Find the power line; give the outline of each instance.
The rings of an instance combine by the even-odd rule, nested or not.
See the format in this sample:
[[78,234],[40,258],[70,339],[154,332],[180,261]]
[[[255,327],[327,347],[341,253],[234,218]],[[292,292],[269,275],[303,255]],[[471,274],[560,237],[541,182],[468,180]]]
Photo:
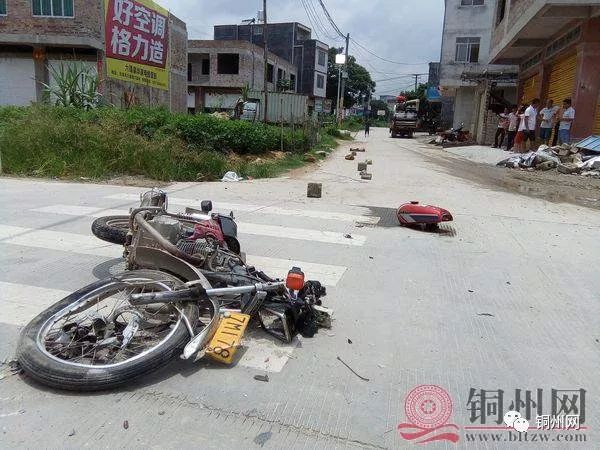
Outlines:
[[347,38],[345,34],[341,32],[339,28],[331,16],[322,0],[318,0],[324,12],[327,19],[333,28],[340,37],[345,38]]
[[319,31],[317,29],[313,22],[313,18],[311,12],[308,7],[306,3],[307,0],[301,0],[301,2],[306,13],[309,21],[318,39],[320,39]]
[[354,39],[352,37],[351,39],[356,45],[364,50],[373,56],[379,59],[392,64],[403,65],[422,65],[429,64],[425,62],[417,63],[406,63],[394,61],[382,57],[376,54],[366,47]]
[[307,4],[307,5],[312,12],[315,19],[322,33],[330,39],[336,40],[337,36],[331,34],[327,29],[316,10],[315,6],[312,1],[313,0],[305,0]]

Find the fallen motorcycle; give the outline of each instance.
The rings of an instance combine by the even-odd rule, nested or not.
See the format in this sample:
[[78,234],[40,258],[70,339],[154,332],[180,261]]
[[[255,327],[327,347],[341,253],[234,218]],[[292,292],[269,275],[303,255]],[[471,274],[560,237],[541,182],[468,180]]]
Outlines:
[[463,130],[465,124],[461,124],[461,126],[456,128],[452,128],[448,130],[437,133],[442,139],[442,143],[449,142],[465,142],[469,140],[469,135],[470,135],[469,131]]
[[251,323],[258,324],[264,331],[285,342],[290,342],[298,332],[305,336],[313,336],[321,326],[331,327],[331,311],[321,305],[321,299],[327,292],[318,281],[305,281],[301,269],[292,267],[285,281],[272,279],[261,271],[245,264],[241,255],[229,249],[212,216],[207,216],[208,203],[204,203],[204,211],[189,209],[187,214],[168,213],[166,195],[152,191],[143,197],[141,206],[131,211],[124,245],[127,270],[120,274],[98,281],[78,290],[41,313],[23,329],[17,350],[17,358],[26,374],[39,382],[56,388],[74,390],[97,390],[114,388],[161,367],[178,354],[184,359],[196,360],[205,356],[224,363],[232,363],[246,328]]

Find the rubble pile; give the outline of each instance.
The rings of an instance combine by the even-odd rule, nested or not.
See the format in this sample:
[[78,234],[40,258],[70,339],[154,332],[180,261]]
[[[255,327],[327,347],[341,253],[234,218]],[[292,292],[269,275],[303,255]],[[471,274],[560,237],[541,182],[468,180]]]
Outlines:
[[518,169],[535,170],[540,170],[545,171],[554,169],[561,173],[568,174],[576,174],[587,177],[600,178],[600,155],[583,151],[574,145],[563,144],[559,146],[549,147],[546,145],[542,145],[534,152],[514,155],[497,163],[498,166]]

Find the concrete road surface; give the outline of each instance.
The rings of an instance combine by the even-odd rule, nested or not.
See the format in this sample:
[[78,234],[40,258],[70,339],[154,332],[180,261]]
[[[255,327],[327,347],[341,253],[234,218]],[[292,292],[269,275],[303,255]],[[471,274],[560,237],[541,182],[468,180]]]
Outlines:
[[[283,346],[256,330],[247,337],[245,350],[236,366],[226,367],[205,361],[194,363],[177,362],[116,392],[80,394],[49,390],[10,370],[19,329],[48,305],[81,286],[120,270],[120,248],[95,239],[89,231],[93,217],[124,211],[135,205],[141,188],[0,178],[0,447],[5,448],[253,448],[276,449],[409,448],[549,448],[600,449],[600,371],[600,278],[599,274],[600,216],[598,210],[533,198],[465,180],[444,170],[443,158],[457,158],[408,139],[390,139],[384,129],[373,129],[356,161],[345,161],[343,148],[311,170],[297,172],[286,178],[236,183],[177,183],[168,187],[172,211],[211,198],[217,210],[233,210],[240,225],[241,241],[250,262],[275,275],[283,275],[291,265],[300,265],[310,278],[322,279],[329,291],[324,303],[335,310],[334,328]],[[449,208],[456,220],[434,233],[397,227],[393,210],[405,200],[416,200]],[[578,415],[581,429],[536,430],[536,416]],[[529,420],[529,433],[520,433],[502,423],[503,414],[516,409]],[[357,160],[372,158],[373,181],[361,181],[356,170]],[[307,181],[323,182],[322,199],[306,199]],[[257,374],[269,374],[268,383],[253,379]],[[438,437],[425,445],[416,443]]]

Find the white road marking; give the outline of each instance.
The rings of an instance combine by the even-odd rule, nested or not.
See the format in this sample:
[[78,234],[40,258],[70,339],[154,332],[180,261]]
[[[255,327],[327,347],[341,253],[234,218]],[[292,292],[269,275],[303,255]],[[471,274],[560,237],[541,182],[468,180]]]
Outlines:
[[[1,323],[17,326],[24,326],[41,312],[55,303],[69,295],[71,293],[66,291],[14,283],[0,282],[0,307],[2,311]],[[243,348],[237,351],[244,352],[238,361],[239,365],[254,369],[271,372],[280,372],[298,345],[297,339],[290,344],[284,344],[269,336],[260,329],[253,329],[247,331],[243,339]]]
[[[116,258],[122,256],[122,247],[102,241],[91,235],[83,235],[72,233],[44,230],[38,230],[27,228],[4,225],[0,225],[0,243],[19,245],[29,247],[71,252],[81,254],[111,258]],[[300,261],[292,259],[284,259],[247,255],[247,261],[270,276],[283,278],[293,265],[301,267],[308,279],[315,279],[326,285],[335,286],[340,280],[347,268],[343,266],[330,265]]]
[[[265,236],[298,240],[306,240],[334,244],[353,246],[363,246],[366,241],[366,236],[362,235],[352,235],[352,239],[346,238],[344,233],[298,228],[237,222],[239,232],[245,234]],[[31,210],[38,212],[69,215],[76,216],[85,216],[98,217],[108,215],[126,215],[130,213],[125,210],[117,210],[96,208],[84,206],[67,205],[57,204]]]
[[[230,203],[217,201],[213,201],[213,208],[217,211],[224,213],[231,211],[255,212],[259,213],[321,219],[352,222],[358,222],[370,224],[377,224],[381,217],[349,214],[339,212],[299,209],[301,210],[281,208],[274,206]],[[169,196],[168,199],[169,204],[181,206],[186,206],[199,208],[201,200],[197,199],[189,199]],[[117,194],[104,197],[106,198],[120,200],[134,201],[139,203],[140,197],[135,194]]]
[[57,204],[59,205],[53,205],[32,209],[31,211],[37,212],[59,214],[74,216],[88,216],[96,218],[104,216],[129,215],[129,211],[125,209],[118,210],[116,209],[105,209],[96,207],[72,205]]
[[0,306],[2,309],[2,315],[0,322],[17,326],[23,326],[45,309],[71,293],[65,291],[12,283],[0,282]]

